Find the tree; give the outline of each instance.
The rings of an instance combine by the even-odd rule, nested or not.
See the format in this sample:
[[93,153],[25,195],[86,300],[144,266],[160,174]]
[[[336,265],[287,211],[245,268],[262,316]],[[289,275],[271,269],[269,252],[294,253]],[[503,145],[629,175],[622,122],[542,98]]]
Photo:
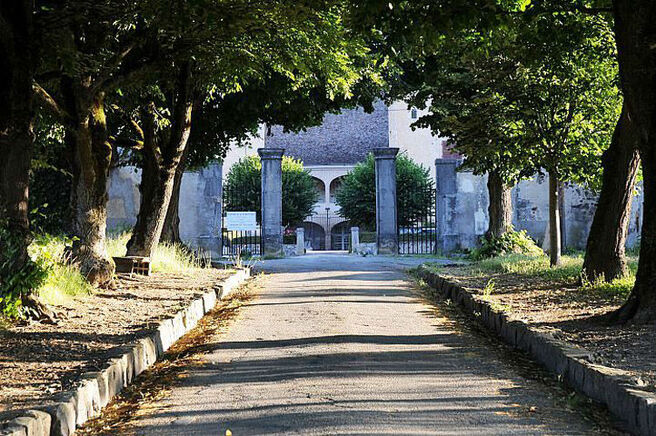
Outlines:
[[240,146],[257,134],[260,125],[280,125],[287,131],[296,131],[320,124],[326,113],[335,113],[344,108],[361,106],[370,111],[373,110],[372,102],[379,96],[380,83],[373,77],[366,75],[361,80],[354,84],[349,95],[330,95],[328,83],[321,78],[317,83],[300,87],[289,78],[277,73],[272,73],[261,80],[245,84],[238,93],[227,94],[205,102],[196,109],[190,139],[190,146],[185,149],[184,164],[179,165],[175,180],[174,189],[164,228],[166,239],[172,242],[182,242],[179,236],[178,198],[184,168],[193,169],[205,167],[210,162],[222,159],[229,148]]
[[29,215],[29,173],[34,144],[34,97],[31,84],[37,67],[38,56],[34,44],[34,19],[33,2],[21,0],[13,2],[3,2],[0,6],[0,58],[4,62],[0,72],[0,78],[3,84],[0,90],[0,311],[18,316],[27,308],[40,308],[32,294],[33,288],[38,285],[41,275],[39,267],[30,260],[27,249],[31,241]]
[[[286,227],[299,225],[309,216],[313,213],[314,206],[318,200],[319,194],[316,190],[314,181],[308,170],[304,170],[302,162],[287,156],[283,156],[282,165],[282,197],[283,201],[282,218],[282,224]],[[249,156],[242,159],[231,167],[224,185],[225,190],[234,194],[227,196],[224,205],[226,211],[256,211],[257,219],[261,223],[261,161],[259,156]]]
[[[345,218],[354,226],[359,226],[365,229],[374,229],[376,221],[376,197],[375,164],[374,156],[370,153],[365,161],[357,164],[349,174],[344,177],[341,184],[336,193],[336,202],[340,208],[339,215]],[[433,202],[434,184],[427,169],[413,161],[406,155],[402,154],[397,157],[396,164],[397,192],[397,218],[399,226],[407,226],[424,216],[428,206]]]
[[[599,173],[599,156],[608,145],[613,124],[619,112],[620,102],[615,84],[616,70],[610,25],[604,18],[563,12],[526,19],[520,16],[509,21],[505,25],[482,34],[474,31],[464,31],[444,40],[436,55],[427,57],[419,86],[412,92],[411,101],[421,103],[429,101],[432,113],[419,123],[449,136],[457,149],[466,155],[466,164],[479,173],[491,171],[490,182],[513,182],[534,172],[544,170],[549,174],[551,263],[556,266],[560,261],[560,235],[559,202],[560,182],[571,181],[594,185]],[[508,196],[496,195],[496,203],[508,203]],[[503,192],[503,188],[491,189],[491,206],[495,203],[493,194]]]
[[484,40],[474,32],[464,31],[455,36],[447,39],[429,56],[422,63],[406,62],[402,64],[403,76],[394,84],[393,91],[414,106],[429,106],[430,112],[418,120],[414,126],[430,128],[434,133],[450,138],[450,146],[465,157],[461,169],[468,169],[479,175],[488,173],[489,213],[489,225],[486,234],[488,238],[499,237],[512,229],[512,212],[511,189],[520,179],[531,176],[537,169],[531,164],[527,165],[527,159],[522,158],[522,151],[511,127],[514,121],[508,103],[494,86],[504,79],[516,67],[509,57],[488,55],[492,40]]
[[656,44],[656,29],[653,24],[656,19],[656,3],[646,0],[631,1],[625,0],[614,0],[613,5],[613,12],[615,20],[615,37],[617,45],[620,74],[620,85],[625,98],[626,117],[632,121],[630,125],[622,125],[617,127],[630,129],[633,133],[627,137],[637,137],[642,166],[644,198],[643,211],[643,222],[639,262],[635,285],[626,303],[613,316],[616,321],[653,322],[656,318],[656,289],[653,285],[656,281],[656,124],[654,120],[656,112],[656,54],[653,49]]
[[[209,51],[202,44],[188,48],[179,66],[161,68],[165,77],[170,75],[176,78],[171,86],[163,86],[159,77],[157,88],[166,97],[156,105],[151,101],[142,110],[143,144],[140,160],[143,166],[141,187],[142,193],[141,209],[127,249],[128,255],[149,255],[159,240],[170,200],[176,185],[176,172],[180,188],[181,172],[177,170],[183,160],[191,130],[194,107],[216,115],[217,101],[231,94],[244,99],[243,88],[254,82],[262,89],[284,83],[283,93],[279,93],[275,98],[285,97],[288,102],[292,91],[304,96],[305,89],[322,90],[326,94],[319,99],[341,100],[361,78],[369,65],[366,52],[358,38],[346,35],[339,18],[341,12],[339,7],[326,8],[319,3],[313,7],[301,8],[293,14],[271,14],[274,4],[261,4],[251,3],[248,20],[255,20],[258,26],[277,31],[245,34],[241,32],[225,31],[223,37],[228,41],[214,43]],[[202,144],[194,140],[196,146],[192,158],[210,152],[216,157],[215,148],[222,154],[223,141]],[[222,121],[203,124],[211,132],[217,132],[212,124],[227,125]],[[158,113],[171,113],[170,117],[157,116],[165,122],[153,123]],[[210,139],[211,134],[196,129],[197,135]],[[231,126],[230,130],[238,136],[244,134]],[[242,59],[243,51],[250,53],[250,58]],[[289,6],[284,1],[276,7]],[[165,110],[155,110],[159,105]],[[196,105],[192,102],[196,93]],[[191,67],[192,56],[195,67]],[[269,105],[280,103],[273,101]]]
[[583,273],[588,280],[595,280],[602,279],[609,282],[628,273],[625,250],[631,207],[640,160],[637,147],[638,140],[633,122],[628,116],[628,109],[624,106],[609,147],[602,156],[603,173],[602,186],[587,242],[583,266]]
[[142,129],[143,135],[141,184],[140,182],[141,200],[138,216],[130,239],[127,244],[127,256],[150,256],[158,243],[162,232],[169,203],[174,188],[177,168],[182,160],[190,133],[194,94],[192,64],[189,60],[178,67],[178,75],[172,89],[166,99],[172,107],[168,121],[168,128],[158,128],[158,112],[154,102],[150,102],[142,110]]

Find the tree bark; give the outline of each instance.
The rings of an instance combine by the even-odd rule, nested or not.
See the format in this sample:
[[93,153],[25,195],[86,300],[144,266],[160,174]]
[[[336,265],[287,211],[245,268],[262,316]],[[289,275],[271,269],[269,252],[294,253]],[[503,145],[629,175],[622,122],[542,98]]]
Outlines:
[[615,35],[617,44],[621,86],[624,94],[627,117],[634,122],[636,131],[643,172],[644,203],[643,208],[643,223],[639,263],[635,285],[626,303],[610,319],[621,322],[631,321],[638,323],[653,322],[656,318],[656,121],[656,52],[656,25],[656,2],[649,0],[616,0],[613,2],[615,21]]
[[74,221],[73,226],[74,234],[77,238],[73,245],[73,259],[79,266],[81,272],[93,286],[102,286],[111,282],[115,267],[106,250],[107,186],[112,149],[109,143],[104,108],[104,93],[92,91],[89,78],[76,82],[66,81],[68,88],[65,92],[69,96],[75,118],[75,122],[71,129],[73,144],[72,157],[73,183],[71,199],[74,203]]
[[154,104],[151,110],[151,115],[145,117],[144,140],[144,161],[141,184],[141,200],[139,212],[132,236],[127,245],[127,254],[131,256],[150,256],[160,239],[174,186],[176,171],[180,163],[190,135],[193,102],[191,72],[191,65],[188,63],[181,66],[181,70],[176,84],[172,123],[168,133],[168,139],[159,146],[160,142],[155,136]]
[[495,238],[500,236],[512,229],[512,205],[511,188],[502,178],[497,172],[493,171],[488,174],[488,179],[487,184],[489,196],[489,205],[488,209],[489,215],[489,226],[486,235],[489,238]]
[[590,280],[603,279],[609,282],[628,273],[625,251],[626,239],[629,223],[633,192],[640,160],[637,148],[637,139],[632,121],[627,115],[626,107],[624,107],[614,133],[610,146],[604,153],[602,158],[603,172],[602,187],[587,242],[583,268],[585,277]]
[[[32,17],[33,11],[32,1],[2,2],[0,6],[0,57],[4,62],[0,72],[0,156],[0,218],[4,218],[8,236],[12,238],[11,245],[18,251],[6,254],[2,247],[10,242],[0,240],[0,265],[5,265],[7,277],[0,277],[0,288],[4,281],[25,267],[29,263],[28,248],[31,241],[29,218],[29,174],[34,142],[33,123],[33,96],[32,83],[35,67],[33,49],[31,45],[33,29]],[[5,254],[12,255],[11,259],[4,259]]]
[[167,212],[163,230],[161,240],[171,243],[180,244],[182,243],[179,227],[180,222],[179,213],[179,204],[181,184],[185,169],[184,160],[178,167],[175,176],[173,189]]
[[556,175],[552,171],[549,174],[549,238],[550,264],[552,267],[560,265],[561,261],[561,230],[559,200],[560,192],[559,187],[560,183]]

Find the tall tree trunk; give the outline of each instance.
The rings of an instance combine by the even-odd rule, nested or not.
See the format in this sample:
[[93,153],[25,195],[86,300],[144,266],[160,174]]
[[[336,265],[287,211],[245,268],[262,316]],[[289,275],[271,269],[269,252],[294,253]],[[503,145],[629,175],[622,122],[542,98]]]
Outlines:
[[634,188],[640,159],[637,148],[637,139],[632,121],[627,115],[626,105],[624,106],[609,148],[605,151],[602,158],[603,172],[602,187],[587,242],[583,270],[586,278],[590,280],[601,278],[609,282],[628,273],[625,252],[625,248]]
[[154,104],[151,110],[150,120],[144,124],[150,124],[144,130],[145,135],[144,142],[144,164],[141,183],[141,202],[136,224],[133,230],[132,236],[127,245],[127,254],[133,256],[150,256],[160,239],[174,186],[176,172],[187,144],[191,128],[191,120],[193,103],[191,73],[191,66],[188,62],[182,66],[176,85],[172,122],[167,140],[160,146],[160,142],[155,137]]
[[181,184],[185,169],[185,165],[184,161],[178,166],[175,176],[173,189],[167,212],[161,239],[166,242],[180,244],[182,243],[179,227],[180,223],[179,212],[179,204]]
[[622,322],[630,320],[634,322],[653,322],[656,318],[656,49],[656,25],[656,2],[649,0],[616,0],[613,2],[615,19],[615,35],[617,44],[621,86],[624,94],[627,117],[634,122],[638,139],[638,145],[642,164],[644,181],[643,186],[644,192],[643,223],[639,263],[635,285],[626,303],[614,314],[613,319]]
[[489,196],[489,226],[486,235],[489,238],[498,237],[512,229],[512,205],[511,188],[495,170],[488,174],[488,179],[487,184]]
[[[26,266],[29,262],[28,249],[31,239],[28,213],[29,207],[29,174],[34,142],[33,123],[33,96],[32,83],[35,67],[33,49],[31,45],[33,28],[32,23],[33,6],[31,1],[22,1],[0,3],[0,57],[3,61],[3,65],[0,69],[0,145],[0,217],[5,219],[6,232],[0,240],[0,289],[4,288],[3,283]],[[5,236],[11,240],[3,240]]]
[[108,142],[108,138],[104,107],[104,93],[100,92],[93,93],[89,87],[89,79],[73,84],[71,89],[76,117],[76,123],[71,132],[74,138],[73,163],[73,192],[71,199],[75,201],[74,220],[74,233],[77,238],[73,246],[73,256],[82,273],[93,286],[102,286],[108,284],[112,279],[115,267],[106,250],[107,186],[112,148]]
[[560,183],[555,173],[550,171],[549,176],[549,238],[550,264],[552,267],[560,265],[561,261],[561,230],[559,200],[560,192],[559,187]]

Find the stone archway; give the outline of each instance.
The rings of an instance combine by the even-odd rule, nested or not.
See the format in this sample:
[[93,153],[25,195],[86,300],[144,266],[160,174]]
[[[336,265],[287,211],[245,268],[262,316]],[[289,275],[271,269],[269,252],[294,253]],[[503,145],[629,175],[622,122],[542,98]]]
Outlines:
[[347,221],[343,221],[331,227],[331,250],[346,251],[349,249],[350,229],[350,223]]
[[310,249],[314,251],[321,250],[325,250],[325,241],[326,241],[324,229],[319,224],[312,222],[307,221],[303,223],[304,233],[306,248]]

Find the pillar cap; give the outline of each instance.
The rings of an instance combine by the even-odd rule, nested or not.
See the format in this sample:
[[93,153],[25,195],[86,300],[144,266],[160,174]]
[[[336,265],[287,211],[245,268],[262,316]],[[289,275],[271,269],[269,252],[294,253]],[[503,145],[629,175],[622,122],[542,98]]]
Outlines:
[[451,166],[455,165],[457,166],[461,164],[462,163],[462,159],[458,158],[437,158],[435,161],[435,165],[447,165]]
[[257,150],[259,155],[262,159],[282,159],[285,149],[281,148],[270,148],[264,147],[266,148],[260,148]]
[[391,147],[382,147],[378,148],[374,148],[373,151],[374,157],[377,159],[394,159],[398,153],[399,152],[399,148]]

